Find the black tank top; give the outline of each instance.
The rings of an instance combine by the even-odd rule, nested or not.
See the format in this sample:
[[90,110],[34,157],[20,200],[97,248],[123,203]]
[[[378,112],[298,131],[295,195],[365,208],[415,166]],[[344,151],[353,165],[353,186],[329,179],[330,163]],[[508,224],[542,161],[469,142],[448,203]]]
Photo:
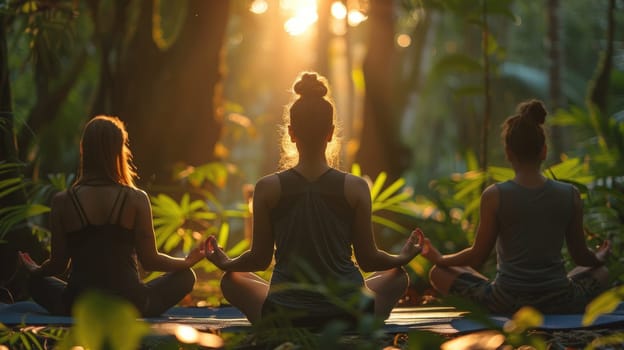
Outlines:
[[[88,289],[95,289],[114,294],[128,299],[137,305],[141,305],[140,290],[142,286],[137,266],[135,246],[135,236],[134,232],[121,226],[119,221],[125,202],[129,188],[120,186],[118,193],[108,218],[105,224],[95,225],[90,223],[76,194],[76,187],[71,188],[68,193],[80,217],[82,228],[78,230],[67,233],[67,240],[69,256],[71,260],[71,270],[64,298],[65,306],[71,306],[80,293]],[[117,209],[116,219],[112,220],[114,211]]]
[[[281,194],[278,204],[271,211],[271,224],[276,246],[275,263],[268,300],[276,304],[292,308],[306,309],[312,312],[324,313],[335,306],[325,294],[310,291],[309,286],[326,286],[331,294],[341,299],[347,298],[355,292],[359,292],[364,285],[363,277],[352,260],[352,227],[354,212],[344,194],[345,173],[332,168],[313,181],[309,181],[293,169],[278,173],[281,189]],[[285,289],[283,284],[291,286]]]

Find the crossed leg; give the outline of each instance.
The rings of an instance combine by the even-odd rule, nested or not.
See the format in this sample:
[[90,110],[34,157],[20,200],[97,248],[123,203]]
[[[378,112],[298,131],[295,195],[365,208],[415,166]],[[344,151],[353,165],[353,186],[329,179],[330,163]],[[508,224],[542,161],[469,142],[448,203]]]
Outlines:
[[[228,302],[243,312],[251,323],[255,323],[261,319],[261,315],[262,307],[268,294],[269,286],[267,282],[257,275],[249,272],[226,272],[223,276],[221,282],[221,287],[223,295]],[[374,273],[365,281],[366,285],[375,295],[375,315],[386,319],[400,297],[404,294],[409,282],[408,275],[402,267]]]
[[430,270],[429,274],[430,282],[436,290],[444,295],[448,295],[450,291],[452,285],[459,275],[466,273],[468,273],[488,281],[488,278],[484,276],[480,273],[471,267],[465,266],[459,266],[445,267],[434,265]]
[[375,294],[375,316],[379,317],[385,320],[388,318],[393,308],[399,299],[404,295],[409,283],[409,278],[404,268],[402,267],[383,271],[375,272],[365,280],[365,285]]
[[267,282],[256,274],[249,272],[225,272],[221,280],[221,290],[226,300],[232,305],[241,310],[252,324],[258,322],[261,318],[261,310],[268,294],[269,286]]

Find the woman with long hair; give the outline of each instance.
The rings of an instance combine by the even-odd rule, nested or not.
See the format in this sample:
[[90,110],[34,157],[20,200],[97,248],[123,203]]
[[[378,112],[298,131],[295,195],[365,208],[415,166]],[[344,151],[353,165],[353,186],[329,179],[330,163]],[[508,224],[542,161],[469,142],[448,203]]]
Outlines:
[[[20,253],[21,260],[31,272],[30,291],[32,298],[53,314],[69,314],[76,299],[86,290],[97,290],[126,299],[134,304],[143,316],[157,316],[178,302],[192,290],[196,276],[190,268],[204,257],[203,249],[196,248],[184,259],[172,257],[157,251],[150,202],[146,193],[135,186],[136,175],[131,159],[132,155],[128,145],[128,135],[123,124],[117,117],[97,116],[86,123],[80,144],[80,166],[77,180],[70,188],[55,195],[52,201],[50,214],[51,242],[51,257],[39,267],[26,253]],[[136,258],[147,271],[163,271],[167,273],[147,283],[141,281]],[[53,276],[64,273],[71,262],[71,269],[67,282]]]
[[[256,185],[252,203],[253,223],[251,249],[236,258],[229,258],[211,236],[207,241],[207,258],[226,273],[222,276],[221,287],[225,298],[244,313],[253,324],[267,318],[272,319],[279,315],[296,326],[319,326],[330,320],[339,319],[354,323],[358,312],[373,314],[385,320],[408,286],[408,277],[403,267],[421,251],[422,233],[418,229],[411,235],[398,255],[392,255],[378,249],[374,239],[371,220],[371,195],[367,182],[362,178],[340,171],[333,167],[336,162],[334,107],[328,96],[328,84],[315,73],[303,73],[293,87],[295,99],[285,113],[283,137],[282,171],[261,178]],[[268,268],[274,257],[275,264],[270,283],[253,273]],[[358,268],[373,274],[365,280]],[[294,152],[288,152],[286,146],[295,145]],[[353,252],[360,268],[351,260]],[[372,298],[361,297],[363,291]]]
[[[453,294],[465,297],[481,304],[496,313],[511,314],[523,306],[532,306],[545,313],[569,313],[582,312],[589,301],[606,288],[608,280],[608,271],[603,265],[610,249],[610,241],[604,241],[595,253],[588,249],[584,236],[582,203],[577,189],[573,185],[543,177],[540,167],[547,155],[546,134],[543,126],[547,113],[542,101],[530,100],[517,105],[516,115],[508,117],[503,125],[502,136],[506,156],[516,174],[512,180],[492,185],[485,189],[481,197],[479,226],[472,246],[454,254],[442,255],[426,238],[422,254],[434,264],[430,272],[430,280],[433,286],[443,294]],[[497,274],[492,282],[475,270],[484,263],[494,248],[497,255]],[[579,265],[567,274],[562,256],[562,248],[565,241],[572,260]]]

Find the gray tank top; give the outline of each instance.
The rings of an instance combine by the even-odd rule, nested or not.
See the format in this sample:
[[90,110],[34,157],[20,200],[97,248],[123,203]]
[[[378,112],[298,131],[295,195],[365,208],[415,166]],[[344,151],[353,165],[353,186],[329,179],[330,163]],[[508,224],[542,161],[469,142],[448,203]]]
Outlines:
[[506,289],[513,289],[519,292],[563,288],[567,287],[568,281],[561,252],[565,237],[573,216],[574,189],[572,185],[548,179],[542,187],[534,189],[525,188],[512,181],[496,184],[500,194],[500,203],[497,215],[497,221],[499,233],[496,247],[498,266],[496,285]]
[[345,198],[344,191],[345,173],[331,168],[316,180],[311,182],[293,169],[278,173],[281,187],[281,194],[278,204],[271,210],[271,223],[276,246],[275,263],[268,299],[273,303],[292,308],[312,310],[316,312],[328,312],[335,307],[326,294],[343,299],[364,287],[363,277],[352,260],[352,224],[354,212]]

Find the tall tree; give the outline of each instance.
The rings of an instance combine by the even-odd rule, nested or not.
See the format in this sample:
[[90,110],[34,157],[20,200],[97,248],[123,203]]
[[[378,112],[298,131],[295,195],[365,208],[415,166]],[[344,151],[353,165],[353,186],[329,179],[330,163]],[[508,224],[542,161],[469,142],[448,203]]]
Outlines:
[[606,46],[602,55],[601,60],[598,66],[595,78],[590,86],[589,97],[590,101],[599,111],[604,121],[607,117],[608,99],[607,101],[610,77],[613,64],[615,29],[615,0],[609,0],[609,4],[607,8],[607,19],[606,42]]
[[[547,13],[548,11],[548,18],[549,58],[550,69],[549,70],[549,84],[550,106],[551,110],[554,111],[562,106],[561,97],[561,77],[560,68],[562,65],[560,54],[559,31],[559,0],[548,0]],[[551,131],[552,135],[552,142],[553,150],[550,154],[554,160],[558,159],[562,153],[564,144],[561,131],[559,127],[553,127]]]
[[[222,127],[221,86],[223,73],[221,54],[228,19],[229,1],[188,0],[185,7],[177,37],[164,45],[160,40],[159,19],[167,14],[158,7],[168,3],[157,1],[139,1],[138,19],[132,18],[131,13],[134,9],[125,2],[118,1],[114,12],[117,23],[127,30],[100,33],[102,68],[100,87],[94,113],[110,113],[119,115],[127,124],[135,160],[143,182],[169,182],[169,174],[177,162],[193,165],[198,165],[214,160],[214,147],[219,138]],[[118,55],[109,62],[110,53]],[[137,21],[129,26],[129,20]]]
[[368,25],[367,53],[363,65],[363,70],[365,85],[364,115],[359,147],[356,157],[356,162],[360,164],[364,173],[374,177],[384,170],[390,179],[398,178],[409,165],[411,157],[411,152],[400,140],[399,127],[400,123],[398,109],[393,98],[394,94],[396,58],[394,22],[394,0],[379,0],[370,2]]
[[[27,277],[24,273],[17,274],[17,250],[29,251],[38,260],[43,257],[43,249],[30,229],[24,225],[19,225],[9,230],[5,235],[0,236],[0,287],[7,287],[17,300],[26,296],[25,282]],[[0,10],[0,141],[0,166],[19,162],[17,144],[14,129],[11,90],[8,61],[7,34],[7,29],[10,17]],[[0,196],[0,208],[6,209],[27,203],[26,194],[21,186],[16,186],[12,192]],[[5,180],[18,179],[22,177],[19,167],[1,168],[0,175],[0,182],[4,185],[0,188],[3,192],[9,189],[4,184]],[[0,216],[1,221],[9,214],[4,212]]]

